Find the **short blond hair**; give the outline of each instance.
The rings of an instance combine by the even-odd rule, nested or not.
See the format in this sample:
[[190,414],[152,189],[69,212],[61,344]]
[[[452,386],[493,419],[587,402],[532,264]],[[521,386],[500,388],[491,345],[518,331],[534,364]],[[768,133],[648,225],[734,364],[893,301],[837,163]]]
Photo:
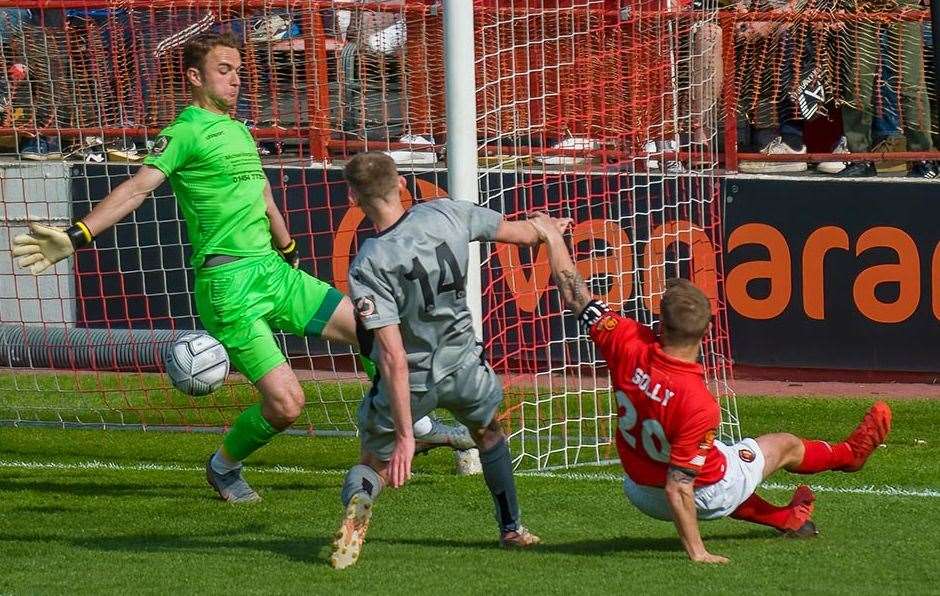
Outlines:
[[700,343],[708,327],[711,317],[711,309],[709,301],[705,294],[689,280],[681,278],[667,280],[665,293],[661,303],[662,334],[670,344],[679,346],[692,345]]
[[399,185],[399,176],[395,163],[389,155],[379,151],[370,151],[357,154],[344,166],[344,178],[360,203],[373,204],[388,197]]

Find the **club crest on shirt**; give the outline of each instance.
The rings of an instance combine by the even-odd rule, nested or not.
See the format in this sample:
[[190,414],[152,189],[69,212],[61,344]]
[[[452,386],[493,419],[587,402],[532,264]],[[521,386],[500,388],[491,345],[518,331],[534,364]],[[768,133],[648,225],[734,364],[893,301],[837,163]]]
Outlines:
[[601,322],[601,326],[604,330],[608,331],[612,331],[618,324],[618,320],[612,316],[608,316]]
[[755,460],[756,456],[754,452],[748,449],[739,449],[738,454],[741,460],[747,463],[751,463]]
[[363,296],[355,300],[355,307],[358,315],[363,319],[367,319],[378,315],[373,295],[369,295],[367,296]]
[[160,136],[155,142],[150,152],[154,155],[160,155],[167,147],[170,141],[170,137],[164,136]]

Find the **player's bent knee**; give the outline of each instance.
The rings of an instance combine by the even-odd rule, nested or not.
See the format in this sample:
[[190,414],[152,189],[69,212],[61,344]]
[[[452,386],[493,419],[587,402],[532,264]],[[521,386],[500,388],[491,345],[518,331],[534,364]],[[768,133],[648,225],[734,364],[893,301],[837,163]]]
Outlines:
[[263,406],[263,413],[268,420],[275,428],[282,430],[292,424],[302,414],[305,403],[305,397],[302,390],[298,387],[279,391],[276,395],[266,395]]
[[476,431],[473,435],[478,448],[482,451],[488,451],[507,438],[499,422],[494,418],[490,423]]

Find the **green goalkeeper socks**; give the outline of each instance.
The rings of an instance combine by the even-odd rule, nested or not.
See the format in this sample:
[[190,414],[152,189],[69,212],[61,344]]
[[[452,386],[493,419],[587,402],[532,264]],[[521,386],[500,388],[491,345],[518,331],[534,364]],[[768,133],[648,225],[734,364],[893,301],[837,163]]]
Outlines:
[[224,436],[223,445],[226,453],[231,460],[240,461],[246,459],[249,455],[265,445],[280,432],[273,427],[262,415],[261,404],[257,403],[244,411],[236,420],[230,431]]

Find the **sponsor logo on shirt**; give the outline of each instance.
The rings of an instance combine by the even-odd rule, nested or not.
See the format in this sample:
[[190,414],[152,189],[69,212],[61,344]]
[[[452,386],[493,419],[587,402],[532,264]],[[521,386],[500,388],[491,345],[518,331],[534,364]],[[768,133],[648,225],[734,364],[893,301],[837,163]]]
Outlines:
[[363,296],[355,300],[355,307],[358,315],[363,319],[367,319],[372,318],[378,315],[373,295],[369,295],[367,296]]
[[690,459],[690,464],[694,466],[701,466],[705,465],[706,457],[700,454],[695,456],[691,461]]
[[612,316],[607,316],[601,323],[602,328],[607,331],[611,331],[616,328],[618,324],[618,320]]
[[221,135],[224,134],[224,129],[206,136],[204,140],[209,140],[216,137]]

